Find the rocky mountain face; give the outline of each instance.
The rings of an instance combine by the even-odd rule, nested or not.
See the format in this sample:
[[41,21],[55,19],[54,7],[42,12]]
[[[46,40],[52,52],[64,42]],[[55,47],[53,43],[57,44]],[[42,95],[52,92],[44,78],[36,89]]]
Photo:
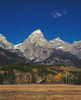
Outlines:
[[70,65],[81,65],[81,59],[80,59],[74,55],[68,52],[65,52],[59,49],[59,50],[54,49],[52,53],[50,55],[50,57],[49,57],[41,63],[46,64],[57,64]]
[[17,54],[18,53],[14,53],[9,50],[4,49],[0,47],[0,65],[8,64],[15,63],[28,63],[29,62],[26,58],[22,56],[22,57]]
[[[43,32],[42,34],[41,30],[37,30],[33,32],[32,32],[30,36],[22,43],[15,46],[14,48],[19,49],[23,52],[23,51],[29,47],[31,46],[29,45],[34,45],[43,47],[50,48],[60,49],[64,51],[71,51],[71,49],[72,45],[66,42],[62,41],[59,37],[53,40],[51,40],[48,42],[44,37]],[[69,48],[68,49],[68,47],[69,47]]]
[[71,53],[75,55],[81,59],[81,41],[76,41],[72,44]]
[[15,46],[11,43],[7,41],[6,37],[4,37],[1,33],[0,35],[0,47],[4,48],[5,49],[13,49],[14,47]]
[[24,56],[29,59],[33,62],[37,62],[42,61],[49,57],[51,52],[52,52],[52,49],[49,49],[48,46],[48,41],[46,39],[45,40],[43,35],[41,31],[42,30],[37,30],[35,31],[21,44],[15,46],[14,48],[19,49],[20,49],[21,52],[23,52]]
[[[30,36],[21,44],[18,46],[21,46],[17,49],[19,49],[23,52],[28,48],[32,48],[33,50],[32,46],[34,45],[43,47],[47,47],[48,43],[46,39],[44,39],[44,37],[41,31],[42,30],[37,30],[33,32],[32,32]],[[16,45],[16,47],[17,47],[17,46]]]
[[[66,63],[72,64],[74,63],[72,59],[70,58],[74,58],[75,59],[74,61],[78,59],[79,61],[79,57],[81,60],[81,41],[76,41],[72,44],[65,42],[58,37],[53,40],[48,41],[45,39],[43,34],[40,29],[38,30],[37,30],[31,33],[30,35],[24,42],[17,45],[12,45],[14,44],[9,43],[3,35],[0,35],[0,45],[2,48],[11,50],[11,52],[16,52],[18,55],[23,56],[35,63],[35,62],[37,63],[38,62],[42,62],[46,63],[49,62],[49,64],[53,64],[57,62],[60,63],[64,63],[68,64]],[[66,57],[64,56],[65,54],[66,56]],[[64,57],[66,58],[63,58]]]
[[50,45],[50,48],[60,49],[64,51],[71,51],[71,44],[70,44],[66,42],[65,42],[58,37],[56,39],[49,41]]

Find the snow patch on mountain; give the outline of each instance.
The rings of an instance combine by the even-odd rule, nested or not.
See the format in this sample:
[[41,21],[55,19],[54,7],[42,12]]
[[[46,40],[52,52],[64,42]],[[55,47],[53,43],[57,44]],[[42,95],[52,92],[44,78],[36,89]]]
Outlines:
[[14,45],[14,49],[20,49],[20,47],[22,44],[21,42],[20,44]]

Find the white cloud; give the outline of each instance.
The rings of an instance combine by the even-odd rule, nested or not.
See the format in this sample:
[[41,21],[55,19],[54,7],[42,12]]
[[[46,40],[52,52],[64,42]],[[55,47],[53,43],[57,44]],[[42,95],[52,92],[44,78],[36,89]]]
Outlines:
[[51,14],[53,17],[54,18],[59,18],[67,14],[65,10],[61,11],[63,12],[59,12],[57,11],[51,12]]

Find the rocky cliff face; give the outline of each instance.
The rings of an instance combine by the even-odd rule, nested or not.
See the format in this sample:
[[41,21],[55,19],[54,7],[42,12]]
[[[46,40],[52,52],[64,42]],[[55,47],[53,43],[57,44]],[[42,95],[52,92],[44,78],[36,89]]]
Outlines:
[[24,56],[34,62],[37,62],[42,61],[49,57],[51,52],[52,52],[52,50],[47,48],[49,44],[48,42],[44,37],[42,32],[40,31],[42,30],[37,30],[33,32],[32,32],[30,36],[21,44],[15,46],[14,48],[19,49],[20,49],[21,52],[23,52]]
[[0,36],[0,47],[1,47],[5,49],[13,49],[14,45],[11,43],[7,41],[6,37],[4,37],[1,33]]
[[[51,59],[51,61],[49,60],[51,62],[57,61],[56,60],[57,58],[58,60],[57,59],[58,62],[62,61],[63,63],[66,62],[70,61],[71,64],[72,62],[73,61],[69,60],[72,56],[73,55],[74,55],[81,59],[81,41],[76,41],[72,44],[70,44],[66,42],[65,42],[58,37],[53,40],[48,41],[45,39],[43,34],[40,29],[39,29],[35,31],[30,34],[30,35],[24,42],[17,45],[12,45],[14,44],[9,43],[3,35],[0,35],[0,46],[5,49],[9,49],[13,52],[15,52],[21,56],[25,56],[25,57],[33,62],[43,62],[44,60],[48,61],[48,60],[45,60],[48,59],[50,57],[51,57],[54,59]],[[68,60],[67,57],[66,58],[66,60],[62,59],[63,52],[65,52],[65,55],[67,56],[66,52],[70,53],[69,56]],[[59,54],[60,52],[62,54],[60,58],[59,58]],[[51,53],[54,57],[54,58],[51,55]],[[55,48],[56,50],[56,51],[54,50]],[[55,53],[58,52],[59,52],[59,53]],[[62,51],[59,51],[60,50]],[[56,55],[58,56],[55,56]]]
[[50,48],[60,49],[64,51],[71,51],[71,47],[72,45],[66,42],[65,42],[58,37],[57,38],[53,39],[55,40],[49,41],[50,45]]
[[59,50],[54,49],[52,53],[50,55],[50,57],[49,57],[41,63],[48,64],[58,64],[71,65],[81,65],[81,59],[80,59],[74,55],[68,52],[65,52],[59,49]]
[[23,52],[24,56],[29,59],[33,61],[34,62],[38,62],[43,61],[49,57],[50,57],[50,56],[53,51],[53,49],[60,50],[65,51],[63,52],[68,52],[80,58],[81,58],[81,50],[80,45],[81,47],[80,43],[81,44],[80,40],[79,42],[75,42],[72,44],[68,44],[70,43],[65,42],[58,37],[53,40],[51,40],[48,42],[44,37],[43,32],[42,34],[41,30],[37,30],[33,32],[32,32],[28,38],[21,44],[15,46],[16,49],[20,49],[21,52]]
[[27,48],[31,48],[33,45],[42,46],[46,47],[48,44],[47,40],[45,38],[44,40],[43,32],[42,34],[41,30],[37,30],[33,32],[32,32],[30,36],[21,44],[20,49],[23,53]]

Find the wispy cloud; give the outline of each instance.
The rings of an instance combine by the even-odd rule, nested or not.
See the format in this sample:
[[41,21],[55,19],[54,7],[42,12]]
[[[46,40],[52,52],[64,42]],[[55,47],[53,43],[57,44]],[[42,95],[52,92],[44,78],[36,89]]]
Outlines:
[[51,14],[53,17],[54,18],[59,18],[67,14],[65,10],[64,10],[61,12],[57,11],[51,12]]
[[63,15],[66,15],[67,13],[64,9],[63,11]]

